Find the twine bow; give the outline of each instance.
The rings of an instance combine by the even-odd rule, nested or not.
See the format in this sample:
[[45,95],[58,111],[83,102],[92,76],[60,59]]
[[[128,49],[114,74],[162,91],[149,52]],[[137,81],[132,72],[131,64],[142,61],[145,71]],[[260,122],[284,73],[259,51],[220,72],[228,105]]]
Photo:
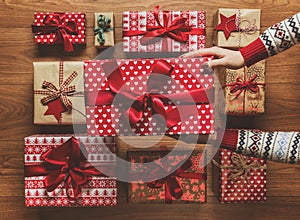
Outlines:
[[111,25],[111,19],[107,18],[103,15],[99,15],[97,20],[98,26],[98,27],[94,29],[94,34],[97,35],[97,39],[101,46],[103,46],[105,43],[105,37],[104,32],[107,32],[112,30]]
[[256,93],[260,90],[259,89],[258,85],[264,85],[264,83],[259,83],[255,82],[256,77],[259,75],[255,74],[248,80],[244,80],[241,78],[240,77],[236,78],[236,82],[235,82],[231,84],[227,84],[224,86],[231,86],[230,93],[237,93],[235,97],[237,98],[243,91],[248,91],[252,93]]
[[248,164],[247,161],[247,159],[243,156],[239,154],[233,153],[231,157],[231,160],[233,165],[220,165],[214,160],[212,160],[213,164],[221,169],[229,169],[230,171],[229,175],[228,176],[229,180],[233,181],[233,182],[241,178],[244,178],[248,180],[246,181],[249,181],[251,170],[252,169],[266,169],[266,166],[262,166],[258,160],[252,161],[252,162]]

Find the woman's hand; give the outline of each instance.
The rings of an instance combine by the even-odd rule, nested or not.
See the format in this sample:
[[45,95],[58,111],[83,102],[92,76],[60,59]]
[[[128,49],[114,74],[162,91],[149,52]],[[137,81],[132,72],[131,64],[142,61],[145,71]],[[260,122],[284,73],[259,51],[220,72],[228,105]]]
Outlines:
[[225,49],[218,47],[212,47],[210,48],[206,48],[186,53],[180,56],[182,58],[189,58],[203,56],[214,56],[216,59],[213,60],[208,63],[209,67],[211,67],[211,68],[220,66],[225,67],[231,69],[238,69],[244,66],[245,64],[244,58],[243,58],[242,54],[238,51],[231,50]]

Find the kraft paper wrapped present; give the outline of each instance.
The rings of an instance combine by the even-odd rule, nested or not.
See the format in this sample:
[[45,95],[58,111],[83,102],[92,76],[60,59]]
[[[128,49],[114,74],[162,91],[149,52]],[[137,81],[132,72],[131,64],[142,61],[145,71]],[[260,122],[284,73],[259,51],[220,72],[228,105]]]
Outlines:
[[[169,204],[174,203],[202,203],[206,202],[206,168],[204,163],[205,159],[205,154],[198,151],[195,151],[190,155],[183,151],[178,151],[173,155],[166,155],[168,152],[164,150],[159,150],[155,151],[128,151],[128,160],[132,164],[129,173],[134,178],[138,179],[137,177],[141,174],[148,175],[146,176],[155,179],[146,183],[142,176],[138,181],[131,182],[128,187],[128,199],[130,203],[165,203]],[[150,168],[145,165],[145,163],[154,162],[154,169]],[[167,176],[160,177],[156,177],[161,173],[165,172]],[[185,161],[182,165],[178,165],[181,161]]]
[[205,57],[204,58],[182,59],[178,58],[164,59],[101,60],[97,60],[85,61],[85,81],[87,124],[88,134],[93,136],[98,135],[102,136],[129,135],[184,134],[210,134],[214,132],[214,78],[211,71],[206,72],[202,65],[213,58]]
[[110,138],[94,137],[66,135],[33,135],[25,138],[25,165],[24,169],[25,181],[25,206],[113,206],[117,204],[117,185],[116,178],[113,177],[116,161],[115,152],[116,154],[115,138]]
[[96,13],[94,14],[95,18],[95,30],[94,28],[95,40],[94,39],[95,44],[93,44],[97,47],[105,47],[114,46],[115,42],[114,35],[114,14],[111,12],[107,12],[101,13],[103,12],[99,13]]
[[86,124],[85,113],[85,108],[83,74],[83,62],[71,61],[57,61],[52,62],[33,62],[34,72],[34,124],[52,125],[59,124],[67,125],[74,124]]
[[216,46],[228,48],[238,48],[243,47],[247,45],[258,38],[260,34],[260,29],[261,9],[236,9],[220,8],[217,12],[214,18],[215,29],[213,42]]
[[251,115],[260,114],[265,112],[265,59],[249,67],[245,67],[237,70],[235,70],[220,68],[220,81],[223,86],[226,105],[225,110],[227,114],[234,115]]
[[32,31],[35,35],[35,42],[38,44],[64,44],[64,51],[69,52],[73,52],[74,50],[73,44],[81,44],[86,45],[85,34],[85,14],[78,12],[79,13],[71,12],[34,12],[34,23],[32,26]]
[[219,201],[223,203],[253,202],[261,202],[266,201],[266,183],[267,179],[266,176],[267,172],[266,161],[262,159],[244,156],[228,150],[224,149],[220,149],[218,153],[214,157],[212,166],[213,170],[213,189]]
[[204,11],[159,11],[159,7],[157,5],[153,11],[127,11],[123,13],[123,40],[124,52],[186,52],[204,48],[206,43],[206,36],[205,32],[206,26],[206,15]]

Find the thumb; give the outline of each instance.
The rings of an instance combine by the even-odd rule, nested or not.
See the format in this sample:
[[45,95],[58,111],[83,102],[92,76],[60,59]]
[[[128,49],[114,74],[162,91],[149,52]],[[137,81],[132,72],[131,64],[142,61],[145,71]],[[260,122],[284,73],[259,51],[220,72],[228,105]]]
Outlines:
[[225,66],[225,59],[223,58],[219,59],[215,59],[208,62],[209,67],[212,68],[221,66]]

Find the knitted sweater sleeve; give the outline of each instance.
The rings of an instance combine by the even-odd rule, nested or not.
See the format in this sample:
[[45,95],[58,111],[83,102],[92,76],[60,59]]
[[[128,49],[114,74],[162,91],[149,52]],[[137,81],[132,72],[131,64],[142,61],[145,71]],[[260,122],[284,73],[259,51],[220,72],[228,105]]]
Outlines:
[[270,56],[273,56],[287,49],[300,42],[300,12],[291,17],[280,22],[270,27],[264,32],[254,41],[245,47],[240,49],[240,51],[244,59],[247,66],[251,66],[253,64]]

